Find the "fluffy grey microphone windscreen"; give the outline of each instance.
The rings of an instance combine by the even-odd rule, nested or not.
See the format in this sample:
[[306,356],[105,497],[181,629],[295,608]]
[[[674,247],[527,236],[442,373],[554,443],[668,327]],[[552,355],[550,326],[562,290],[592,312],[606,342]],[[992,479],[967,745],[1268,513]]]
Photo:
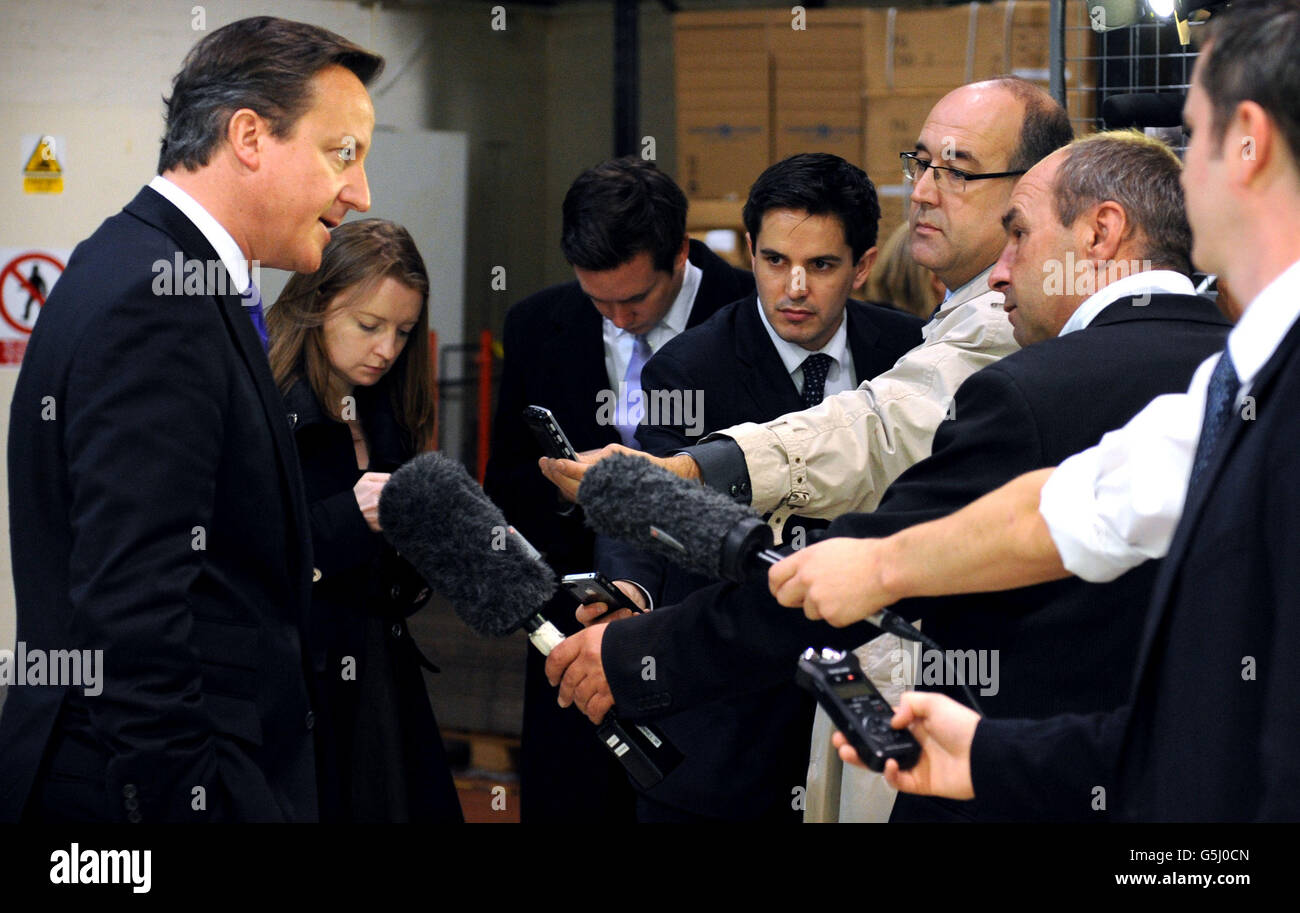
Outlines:
[[[643,458],[616,453],[594,464],[585,474],[577,495],[589,526],[601,534],[624,540],[664,557],[686,569],[717,578],[721,575],[723,539],[743,519],[757,517],[754,511],[720,493],[695,482],[684,480]],[[669,540],[651,533],[652,526],[669,535]]]
[[385,536],[406,560],[410,562],[433,588],[442,593],[469,627],[485,636],[502,636],[518,628],[522,621],[539,610],[556,591],[555,573],[543,563],[529,556],[515,536],[507,532],[508,522],[459,462],[437,453],[423,453],[394,472],[381,491],[378,516]]

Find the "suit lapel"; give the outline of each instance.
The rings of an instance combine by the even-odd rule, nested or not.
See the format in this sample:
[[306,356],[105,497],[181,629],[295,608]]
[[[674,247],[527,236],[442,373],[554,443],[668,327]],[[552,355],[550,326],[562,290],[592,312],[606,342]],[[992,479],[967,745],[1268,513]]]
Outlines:
[[[277,390],[259,336],[246,315],[238,294],[212,296],[254,385],[272,436],[281,476],[287,488],[289,519],[297,538],[301,566],[295,569],[304,580],[310,571],[310,533],[306,518],[304,488],[283,402]],[[151,188],[145,187],[125,209],[174,238],[185,258],[220,262],[217,254],[200,230],[171,203]],[[226,279],[226,288],[233,290],[233,283],[227,275],[223,263],[220,274]],[[310,593],[305,585],[301,590]]]
[[[1254,423],[1239,419],[1230,422],[1205,473],[1206,482],[1189,495],[1183,509],[1175,535],[1156,582],[1137,663],[1135,686],[1140,686],[1147,669],[1149,656],[1169,608],[1169,597],[1210,494],[1214,491],[1221,472]],[[1249,394],[1258,400],[1265,398],[1278,374],[1300,347],[1300,322],[1293,326],[1277,349],[1255,378]]]
[[555,331],[541,356],[544,365],[549,363],[558,393],[553,404],[536,400],[536,404],[551,408],[578,450],[619,440],[614,426],[602,426],[597,423],[598,393],[611,387],[606,370],[602,318],[575,282],[549,312]]
[[803,409],[803,405],[797,388],[758,314],[757,296],[752,294],[738,305],[735,320],[736,359],[740,367],[743,380],[742,387],[760,413],[766,413],[775,405],[779,411],[773,412],[772,417]]
[[[876,358],[876,344],[880,334],[879,328],[869,320],[870,309],[874,306],[867,304],[860,304],[850,299],[846,304],[844,315],[849,347],[855,373],[859,383],[870,379],[879,372],[869,369]],[[883,371],[893,366],[891,362]]]

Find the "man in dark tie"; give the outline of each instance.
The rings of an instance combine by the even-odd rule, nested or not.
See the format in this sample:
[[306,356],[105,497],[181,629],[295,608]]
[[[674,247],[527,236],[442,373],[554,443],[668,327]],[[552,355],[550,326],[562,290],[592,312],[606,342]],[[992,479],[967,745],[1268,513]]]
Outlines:
[[330,232],[351,211],[370,207],[364,165],[375,117],[365,85],[382,69],[383,59],[322,28],[258,16],[217,29],[193,47],[172,85],[157,175],[122,211],[76,248],[38,321],[25,354],[11,409],[9,484],[20,651],[28,655],[102,657],[102,679],[95,688],[64,680],[10,687],[0,727],[0,820],[93,821],[315,820],[318,816],[315,736],[324,653],[311,649],[308,620],[312,564],[302,483],[286,417],[268,365],[258,294],[250,279],[258,264],[305,273],[317,269]]
[[[531,403],[549,408],[578,451],[635,439],[641,370],[652,354],[679,333],[754,289],[752,275],[729,266],[703,244],[686,237],[687,198],[669,176],[637,157],[605,161],[575,178],[563,202],[561,244],[576,280],[545,289],[512,306],[503,332],[505,353],[485,488],[507,517],[541,552],[558,574],[593,570],[593,536],[578,511],[564,510],[536,466],[542,451],[522,419],[521,411]],[[543,673],[544,658],[530,647],[527,656],[521,760],[521,816],[524,821],[632,821],[634,795],[621,767],[597,741],[592,727],[578,713],[559,707]],[[576,630],[572,599],[561,593],[545,611],[568,634]]]
[[[743,213],[757,289],[666,344],[651,360],[642,376],[647,410],[638,434],[642,449],[664,456],[695,443],[707,432],[745,422],[761,422],[820,403],[824,396],[855,388],[861,380],[888,371],[903,354],[921,343],[922,320],[889,308],[848,299],[851,291],[865,282],[875,258],[879,207],[874,187],[862,170],[833,154],[795,154],[767,168],[752,185]],[[811,726],[812,701],[786,688],[770,688],[733,702],[720,702],[666,720],[665,731],[688,758],[667,782],[637,797],[639,820],[790,818],[790,783],[801,781],[808,745],[785,739],[773,701],[789,704],[789,712]],[[597,567],[632,591],[633,598],[644,605],[674,605],[710,580],[680,570],[631,546],[600,537],[597,546]],[[828,522],[795,516],[784,523],[785,536],[801,543]],[[762,744],[772,763],[737,767],[740,757]],[[591,621],[607,608],[600,604],[579,610],[579,620]]]
[[[867,540],[818,571],[823,556],[807,553],[771,572],[774,589],[800,576],[838,582],[834,593],[791,588],[783,601],[838,626],[852,623],[903,597],[1006,589],[1076,575],[1095,582],[1115,579],[1152,558],[1163,558],[1150,601],[1126,704],[1115,712],[1027,720],[982,718],[943,695],[906,694],[893,725],[911,727],[925,747],[920,762],[906,773],[888,765],[888,780],[906,792],[999,803],[1017,818],[1095,819],[1099,807],[1135,821],[1300,821],[1300,665],[1294,660],[1300,648],[1300,526],[1300,423],[1300,110],[1300,74],[1294,54],[1300,43],[1300,1],[1241,2],[1213,18],[1182,113],[1189,141],[1183,178],[1196,265],[1225,279],[1245,308],[1222,351],[1203,361],[1185,392],[1158,397],[1124,426],[1053,468],[1023,475],[953,515],[883,539]],[[838,736],[842,758],[858,760]]]

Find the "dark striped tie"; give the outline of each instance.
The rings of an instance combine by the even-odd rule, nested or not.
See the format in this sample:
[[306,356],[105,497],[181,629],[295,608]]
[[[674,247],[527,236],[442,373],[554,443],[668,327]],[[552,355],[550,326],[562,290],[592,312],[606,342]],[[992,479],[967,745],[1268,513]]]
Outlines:
[[1219,443],[1234,411],[1236,398],[1241,385],[1229,350],[1226,346],[1211,376],[1207,390],[1206,406],[1188,487],[1188,499],[1216,454]]

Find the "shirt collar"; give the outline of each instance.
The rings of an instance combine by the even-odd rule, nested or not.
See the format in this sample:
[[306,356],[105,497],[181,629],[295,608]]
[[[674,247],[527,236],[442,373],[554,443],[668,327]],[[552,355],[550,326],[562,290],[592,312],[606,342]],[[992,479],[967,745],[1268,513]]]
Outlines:
[[848,320],[847,305],[841,317],[840,324],[832,338],[822,347],[814,352],[781,338],[767,320],[761,301],[755,300],[761,322],[789,374],[793,375],[811,354],[822,353],[828,355],[844,370],[849,370],[848,357],[847,324]]
[[1296,261],[1265,287],[1247,307],[1243,315],[1229,335],[1228,344],[1239,378],[1244,386],[1251,385],[1264,364],[1270,359],[1285,336],[1300,315],[1300,261]]
[[231,280],[241,296],[248,291],[251,282],[248,264],[237,243],[227,230],[199,203],[185,191],[161,175],[156,175],[148,185],[174,205],[195,225],[219,256]]
[[1098,314],[1111,304],[1124,297],[1141,295],[1145,293],[1195,295],[1195,287],[1187,276],[1171,270],[1145,270],[1126,276],[1109,284],[1083,301],[1067,321],[1060,332],[1060,336],[1088,327]]
[[[940,316],[979,296],[989,294],[992,290],[987,281],[995,265],[991,265],[966,283],[950,291],[946,296],[935,315],[936,319]],[[1002,298],[1001,293],[996,293],[997,301],[990,299],[990,303],[1000,307]]]
[[687,260],[685,266],[682,287],[665,317],[661,320],[661,324],[667,326],[675,335],[685,330],[702,277],[702,270]]

